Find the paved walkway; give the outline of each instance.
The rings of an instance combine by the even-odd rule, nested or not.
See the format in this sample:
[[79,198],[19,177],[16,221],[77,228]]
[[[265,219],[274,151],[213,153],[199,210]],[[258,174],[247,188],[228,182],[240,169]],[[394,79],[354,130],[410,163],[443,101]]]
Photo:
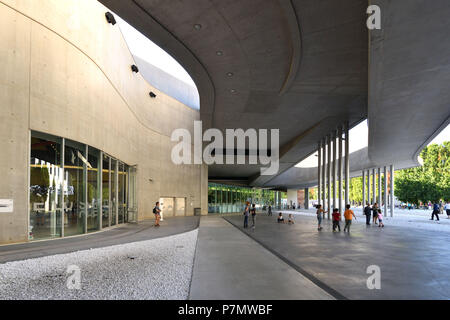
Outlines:
[[331,295],[286,263],[220,217],[202,217],[199,230],[190,294],[190,299],[197,300],[205,299],[212,300],[242,300],[246,299],[269,300],[282,299],[286,300],[303,299],[334,299]]
[[128,224],[112,229],[105,231],[77,237],[65,238],[53,240],[33,242],[12,245],[0,246],[0,264],[7,262],[28,259],[73,252],[95,248],[99,248],[128,243],[148,240],[165,237],[193,230],[198,227],[200,217],[197,216],[193,217],[187,217],[165,218],[160,228],[153,228],[154,220],[140,222],[139,224]]
[[[450,280],[449,273],[450,263],[450,232],[392,226],[388,225],[383,229],[374,226],[367,228],[362,217],[358,217],[359,221],[352,225],[351,234],[332,233],[330,221],[324,221],[322,233],[317,231],[317,220],[313,216],[295,215],[296,225],[278,224],[275,216],[258,215],[256,230],[244,231],[252,238],[293,265],[327,285],[345,297],[351,299],[450,299]],[[381,270],[381,290],[368,290],[367,285],[367,268],[373,265],[379,266]],[[241,230],[242,216],[225,217]]]

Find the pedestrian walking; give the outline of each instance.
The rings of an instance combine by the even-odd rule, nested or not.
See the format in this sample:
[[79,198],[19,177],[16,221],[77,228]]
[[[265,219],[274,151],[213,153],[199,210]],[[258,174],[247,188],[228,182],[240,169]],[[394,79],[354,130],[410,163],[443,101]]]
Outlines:
[[366,206],[364,209],[364,214],[366,217],[366,225],[370,225],[371,213],[371,208],[369,202],[368,203],[367,201]]
[[430,221],[431,220],[435,221],[434,220],[434,216],[436,216],[436,220],[438,221],[440,220],[439,217],[440,207],[439,209],[439,204],[435,203],[434,202],[432,214]]
[[447,216],[448,216],[448,219],[450,219],[450,201],[446,203],[444,208],[445,208]]
[[316,216],[317,214],[318,225],[318,229],[320,232],[323,228],[322,227],[322,223],[323,215],[326,213],[328,213],[328,211],[325,212],[322,208],[322,205],[319,204],[317,207]]
[[333,219],[333,232],[336,232],[336,229],[338,229],[340,233],[341,229],[340,224],[341,217],[341,213],[340,213],[338,208],[335,208],[333,211],[332,217]]
[[155,222],[154,226],[156,227],[159,227],[160,225],[159,223],[161,218],[161,214],[160,216],[161,210],[159,205],[160,203],[158,202],[157,201],[153,210],[153,212],[155,216]]
[[379,227],[384,228],[383,217],[382,210],[380,209],[378,209],[378,217]]
[[373,224],[377,225],[378,223],[377,224],[378,214],[378,204],[376,203],[374,203],[372,207],[373,217]]
[[252,204],[252,207],[250,211],[252,219],[252,228],[255,228],[256,212],[256,205],[254,204]]
[[268,216],[272,216],[272,207],[273,206],[269,205],[268,210]]
[[350,205],[346,205],[346,209],[344,213],[345,223],[344,232],[347,230],[348,233],[350,233],[350,225],[351,227],[353,217],[354,217],[356,221],[356,217],[354,213],[350,208]]
[[250,204],[247,200],[246,205],[244,212],[244,228],[248,228],[248,221],[250,208]]

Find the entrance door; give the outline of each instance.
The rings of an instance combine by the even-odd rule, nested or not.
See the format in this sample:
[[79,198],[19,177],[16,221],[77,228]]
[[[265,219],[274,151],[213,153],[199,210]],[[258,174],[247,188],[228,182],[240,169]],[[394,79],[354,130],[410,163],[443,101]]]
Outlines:
[[173,217],[174,215],[174,198],[161,198],[160,200],[161,212],[161,220],[165,217]]
[[130,168],[129,166],[128,183],[128,205],[126,217],[126,222],[135,223],[138,221],[138,216],[137,218],[138,213],[137,190],[137,166],[131,166]]
[[186,198],[175,198],[175,216],[185,216]]

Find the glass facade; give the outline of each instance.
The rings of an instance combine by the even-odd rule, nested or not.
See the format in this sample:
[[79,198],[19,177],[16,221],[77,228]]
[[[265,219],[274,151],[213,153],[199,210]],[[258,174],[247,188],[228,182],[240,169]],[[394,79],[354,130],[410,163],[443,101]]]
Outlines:
[[[32,131],[31,137],[30,160],[30,207],[29,239],[34,240],[55,238],[89,233],[115,225],[133,221],[137,215],[136,190],[136,167],[133,168],[132,190],[133,194],[129,195],[130,181],[129,166],[111,157],[99,150],[77,142]],[[128,215],[128,198],[133,199],[132,208],[132,220]]]
[[270,204],[275,209],[284,209],[283,199],[287,199],[287,194],[284,192],[269,190],[245,187],[226,185],[213,183],[209,183],[208,188],[208,213],[236,213],[244,211],[246,201],[256,204],[256,208],[259,210],[265,210]]

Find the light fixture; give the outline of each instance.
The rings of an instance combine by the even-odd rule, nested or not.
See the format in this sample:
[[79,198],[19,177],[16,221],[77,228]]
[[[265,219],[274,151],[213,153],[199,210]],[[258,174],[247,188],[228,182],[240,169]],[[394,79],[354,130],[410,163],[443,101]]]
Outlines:
[[232,89],[229,91],[233,94],[237,92],[236,89]]
[[202,27],[202,25],[200,24],[196,24],[193,26],[195,30],[200,30]]
[[151,92],[149,94],[151,98],[156,98],[157,97],[155,93]]
[[105,15],[107,22],[113,25],[117,24],[116,23],[116,21],[113,14],[110,12],[106,12]]
[[227,75],[228,77],[232,77],[235,75],[231,72],[228,72]]
[[138,73],[139,71],[138,67],[136,65],[132,65],[131,68],[132,72]]
[[223,54],[223,52],[221,51],[217,51],[216,54],[218,56],[222,56]]

